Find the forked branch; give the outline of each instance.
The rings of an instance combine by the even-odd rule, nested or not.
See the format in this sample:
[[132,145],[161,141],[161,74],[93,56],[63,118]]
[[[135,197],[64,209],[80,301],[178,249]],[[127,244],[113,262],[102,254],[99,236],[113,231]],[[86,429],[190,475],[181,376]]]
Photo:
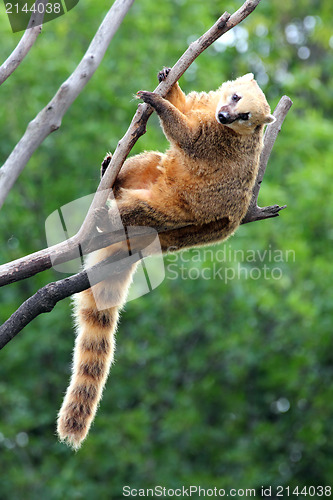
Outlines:
[[[88,248],[87,253],[114,243],[123,239],[123,233],[113,233],[110,241],[110,235],[97,235],[94,217],[94,209],[104,205],[110,188],[113,184],[120,169],[129,152],[137,140],[145,131],[147,121],[152,112],[152,108],[144,104],[140,104],[128,130],[123,138],[119,143],[111,162],[98,188],[97,194],[86,218],[78,234],[69,240],[54,246],[0,267],[0,286],[28,277],[51,267],[56,257],[59,263],[68,261],[76,256],[77,245],[88,240],[92,242]],[[0,328],[0,349],[5,345],[32,320],[41,313],[51,311],[57,302],[75,293],[85,290],[91,286],[88,276],[89,272],[95,271],[95,283],[104,279],[105,260],[93,268],[56,282],[48,284],[27,300],[20,307]],[[240,23],[258,4],[260,0],[247,0],[236,13],[231,16],[226,13],[201,37],[191,44],[174,66],[166,79],[154,90],[164,97],[173,85],[199,54],[224,33]],[[257,201],[260,188],[270,154],[284,119],[292,103],[288,97],[283,96],[274,113],[276,119],[275,123],[267,127],[257,180],[254,188],[253,197],[248,212],[243,221],[245,223],[276,216],[283,207],[275,206],[260,208]]]
[[45,12],[45,8],[43,8],[40,13],[39,5],[41,4],[45,7],[45,6],[49,0],[36,0],[35,5],[35,9],[31,16],[26,30],[20,41],[14,50],[6,60],[0,67],[0,85],[15,71],[31,49],[42,29],[42,24]]
[[[52,311],[56,304],[61,300],[69,296],[84,290],[90,288],[91,284],[90,278],[93,274],[95,283],[105,280],[105,270],[110,259],[105,259],[88,270],[84,270],[77,274],[58,281],[49,283],[40,289],[20,306],[0,328],[0,350],[21,331],[27,325],[40,314]],[[119,263],[117,271],[120,272],[126,263],[119,254]],[[132,263],[140,259],[140,254],[138,253],[131,258]]]

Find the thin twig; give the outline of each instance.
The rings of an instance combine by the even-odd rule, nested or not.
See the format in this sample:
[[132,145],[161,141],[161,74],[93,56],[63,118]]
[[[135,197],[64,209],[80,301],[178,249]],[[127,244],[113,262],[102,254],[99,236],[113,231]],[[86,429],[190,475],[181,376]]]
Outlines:
[[62,84],[53,99],[38,114],[29,124],[24,134],[0,170],[0,209],[12,187],[33,153],[49,134],[59,128],[63,117],[67,110],[83,89],[93,75],[100,63],[110,42],[117,30],[126,14],[135,0],[116,0],[110,9],[96,33],[93,39],[81,61],[69,78]]
[[16,47],[0,68],[0,85],[14,72],[26,56],[34,44],[42,29],[42,25],[45,13],[45,9],[43,8],[40,14],[38,6],[41,4],[45,7],[49,0],[36,0],[35,5],[35,10],[31,16],[26,30],[20,41]]

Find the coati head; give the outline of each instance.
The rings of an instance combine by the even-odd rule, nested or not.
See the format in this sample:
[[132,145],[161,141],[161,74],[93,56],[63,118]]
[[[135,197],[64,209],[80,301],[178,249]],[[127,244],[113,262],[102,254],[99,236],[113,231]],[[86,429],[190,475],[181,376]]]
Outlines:
[[270,108],[264,94],[254,79],[254,75],[251,73],[239,78],[234,81],[228,81],[224,83],[219,90],[221,97],[216,110],[216,118],[218,122],[229,127],[236,132],[240,134],[251,134],[258,125],[273,123],[276,119],[271,115]]

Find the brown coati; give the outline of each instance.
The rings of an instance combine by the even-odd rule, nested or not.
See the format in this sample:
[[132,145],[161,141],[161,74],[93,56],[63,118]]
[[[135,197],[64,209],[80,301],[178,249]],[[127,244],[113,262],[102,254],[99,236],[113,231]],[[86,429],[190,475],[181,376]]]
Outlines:
[[[246,213],[251,199],[253,186],[258,172],[259,157],[262,150],[264,125],[275,121],[265,97],[251,73],[235,80],[224,83],[218,90],[207,93],[192,92],[185,96],[177,82],[165,98],[150,92],[141,91],[136,94],[157,112],[165,135],[171,144],[165,153],[147,152],[131,157],[124,164],[114,185],[114,193],[123,226],[147,226],[164,231],[159,234],[162,251],[176,250],[197,245],[209,244],[224,240],[236,230]],[[132,265],[115,276],[75,296],[75,314],[78,333],[75,346],[72,378],[58,417],[58,432],[60,439],[77,449],[87,434],[94,417],[113,358],[115,339],[119,310],[125,302],[131,278],[136,266]],[[86,266],[91,266],[118,251],[122,243],[91,253],[86,260]],[[169,72],[167,68],[159,73],[159,81],[163,80]],[[110,160],[110,156],[103,163],[104,168]]]

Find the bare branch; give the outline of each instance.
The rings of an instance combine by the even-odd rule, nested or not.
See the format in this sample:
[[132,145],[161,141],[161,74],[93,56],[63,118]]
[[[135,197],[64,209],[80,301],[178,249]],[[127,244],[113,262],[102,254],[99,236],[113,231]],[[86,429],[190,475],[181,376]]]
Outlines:
[[260,159],[259,169],[255,185],[254,186],[252,199],[247,213],[242,222],[242,224],[250,222],[278,216],[280,211],[286,207],[286,205],[282,206],[276,205],[261,208],[258,205],[258,197],[261,185],[272,149],[277,138],[278,134],[281,130],[282,124],[289,110],[293,103],[288,96],[283,96],[280,100],[273,114],[275,115],[276,121],[267,127],[264,138],[264,147]]
[[[22,330],[27,325],[40,314],[52,311],[55,306],[60,300],[91,287],[91,282],[90,278],[93,272],[95,284],[106,279],[105,272],[109,262],[115,263],[114,254],[112,257],[104,260],[92,267],[79,273],[56,282],[52,282],[40,289],[32,296],[25,301],[10,317],[7,321],[0,326],[0,350]],[[124,255],[120,252],[117,256],[118,265],[117,272],[121,272],[128,264],[123,259]],[[141,257],[140,253],[131,256],[131,263],[138,261]]]
[[[64,242],[67,246],[66,252],[57,251],[58,248],[63,248],[63,243],[45,249],[34,253],[28,256],[0,266],[0,287],[35,275],[44,270],[51,268],[52,266],[62,264],[78,257],[78,246],[84,249],[84,255],[119,242],[124,241],[124,231],[120,230],[109,233],[98,233],[95,228],[90,234],[88,239],[78,242],[75,236]],[[140,228],[137,233],[134,229],[131,232],[131,238],[141,234]]]
[[43,20],[45,13],[45,9],[40,13],[38,9],[39,4],[46,5],[49,0],[36,0],[35,5],[35,10],[32,14],[26,30],[20,41],[14,50],[4,63],[0,66],[0,85],[12,74],[26,56],[35,42],[42,29]]
[[26,131],[0,170],[0,209],[3,204],[14,183],[33,153],[49,134],[59,128],[63,117],[67,110],[88,82],[98,67],[110,42],[113,37],[134,0],[116,0],[107,14],[97,31],[93,39],[81,61],[69,78],[63,83],[53,98],[28,125]]
[[[50,268],[52,264],[52,260],[56,255],[62,263],[70,260],[82,241],[89,239],[94,223],[93,217],[94,209],[105,204],[108,190],[112,187],[122,165],[131,149],[141,135],[145,133],[146,124],[149,117],[152,113],[152,108],[144,104],[140,104],[124,137],[120,140],[101,182],[88,214],[79,232],[73,237],[68,240],[53,246],[4,265],[0,267],[0,286],[29,277]],[[172,68],[166,80],[160,83],[154,91],[165,97],[174,84],[197,57],[217,39],[242,21],[253,11],[261,0],[246,0],[240,9],[230,16],[226,11],[210,29],[197,40],[192,43]]]
[[[126,246],[126,250],[119,249],[107,258],[97,264],[74,275],[52,283],[48,284],[39,290],[22,304],[0,328],[0,349],[6,345],[10,340],[35,318],[39,315],[46,312],[50,312],[59,301],[69,296],[87,289],[96,284],[107,279],[114,277],[117,273],[121,273],[136,262],[149,255],[153,252],[155,247],[153,244],[157,236],[157,231],[148,227],[139,227],[134,230],[132,230]],[[134,249],[130,254],[130,264],[129,261],[129,248]],[[122,231],[122,240],[124,239]]]

